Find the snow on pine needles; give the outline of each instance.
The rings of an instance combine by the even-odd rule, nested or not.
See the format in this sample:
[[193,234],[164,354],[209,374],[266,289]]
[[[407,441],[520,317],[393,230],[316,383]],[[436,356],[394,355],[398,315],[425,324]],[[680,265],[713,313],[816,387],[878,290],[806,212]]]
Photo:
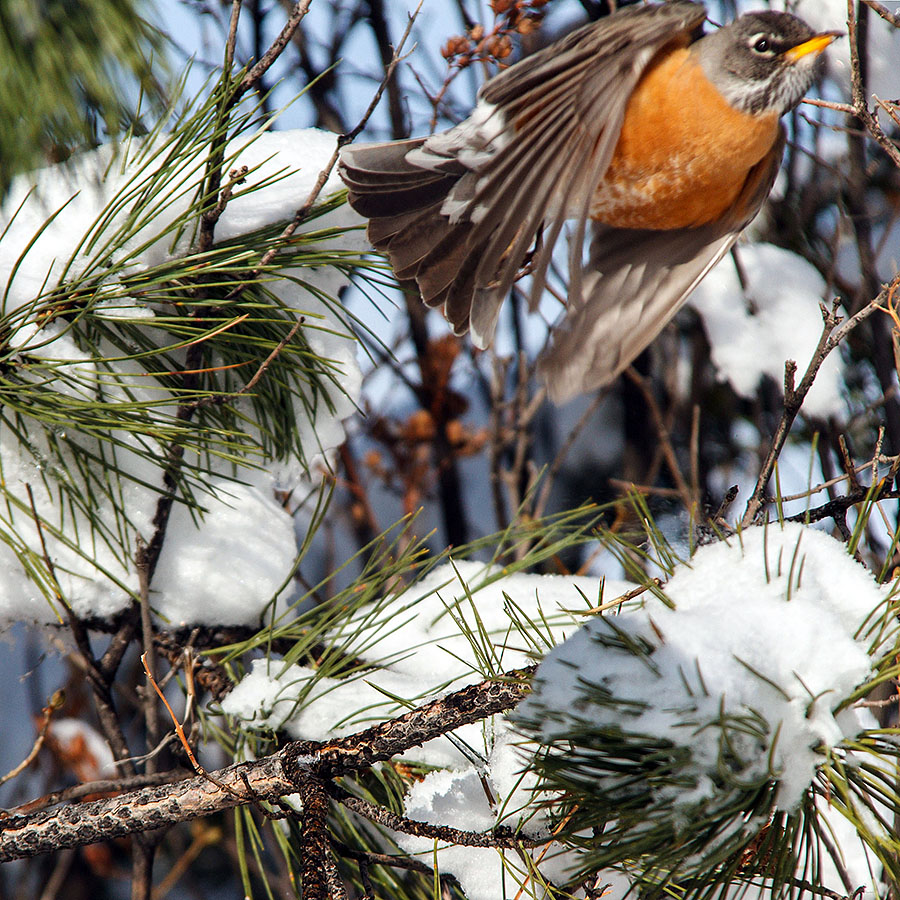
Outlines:
[[[307,473],[344,439],[342,420],[356,410],[361,384],[354,339],[334,298],[363,249],[356,216],[346,206],[327,199],[341,185],[334,174],[321,195],[328,213],[314,215],[256,276],[254,268],[307,197],[334,150],[335,137],[319,130],[246,134],[226,144],[223,166],[230,198],[220,215],[211,249],[197,249],[207,153],[198,151],[216,125],[214,105],[185,113],[179,131],[101,148],[15,180],[0,211],[4,404],[0,424],[4,502],[0,518],[0,622],[58,620],[66,603],[79,617],[109,617],[129,604],[139,585],[134,559],[138,540],[153,540],[159,499],[177,480],[177,496],[153,587],[152,605],[168,624],[256,624],[262,611],[289,582],[297,552],[294,519],[276,500],[276,491],[310,492],[318,482]],[[247,393],[240,393],[299,317],[304,325]],[[243,282],[244,294],[229,299],[230,289]],[[190,348],[203,348],[194,364]]]

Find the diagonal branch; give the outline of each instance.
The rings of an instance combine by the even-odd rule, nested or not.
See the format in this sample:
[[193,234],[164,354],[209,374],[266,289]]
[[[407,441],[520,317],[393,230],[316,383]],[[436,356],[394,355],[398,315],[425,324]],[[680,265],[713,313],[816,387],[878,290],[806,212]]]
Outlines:
[[466,687],[361,732],[329,742],[293,742],[281,751],[258,761],[235,764],[213,773],[214,781],[207,777],[192,777],[174,784],[148,787],[110,798],[22,815],[0,816],[0,862],[140,833],[252,803],[274,801],[313,782],[325,782],[343,772],[364,769],[467,724],[513,709],[528,691],[526,679],[534,667],[505,673],[502,680],[488,680]]
[[883,311],[900,283],[900,275],[891,284],[885,285],[878,295],[843,324],[837,312],[837,303],[829,310],[823,306],[823,330],[817,347],[799,385],[795,387],[796,362],[788,361],[785,368],[784,402],[782,416],[755,486],[742,518],[741,525],[746,528],[755,521],[761,512],[765,502],[766,488],[793,424],[824,360],[846,337],[853,329],[878,311]]

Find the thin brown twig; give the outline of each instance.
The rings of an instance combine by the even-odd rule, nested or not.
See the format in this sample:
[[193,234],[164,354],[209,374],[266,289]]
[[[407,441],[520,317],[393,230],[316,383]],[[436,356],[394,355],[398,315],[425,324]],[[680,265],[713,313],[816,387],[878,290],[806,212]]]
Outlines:
[[[900,168],[900,148],[882,129],[875,114],[869,109],[863,88],[862,64],[857,35],[858,28],[853,8],[853,0],[848,0],[848,35],[850,47],[851,69],[851,90],[854,116],[861,122],[869,133],[896,165]],[[874,8],[870,2],[865,4],[870,8]]]
[[844,473],[848,480],[849,487],[851,492],[857,492],[860,488],[860,484],[847,444],[846,437],[843,433],[838,436],[838,446]]
[[690,488],[684,478],[666,425],[658,405],[646,380],[633,366],[629,366],[625,371],[626,376],[640,391],[650,412],[659,441],[660,447],[685,508],[691,510],[696,504],[696,499],[692,495]]
[[[534,435],[531,426],[545,399],[546,389],[541,387],[529,398],[530,372],[524,349],[518,356],[516,388],[510,406],[510,419],[509,430],[512,439],[508,442],[513,455],[509,467],[500,469],[501,478],[506,489],[509,509],[519,511],[533,486],[536,473],[531,454]],[[517,555],[521,557],[527,552],[527,546],[523,544],[516,548]]]
[[542,517],[549,501],[551,490],[567,457],[578,439],[606,397],[605,393],[598,392],[579,419],[556,454],[545,474],[540,492],[534,506],[534,514],[536,518]]
[[[149,596],[150,588],[148,566],[143,542],[139,537],[135,565],[138,575],[140,606],[141,628],[143,651],[142,660],[146,669],[152,676],[156,667],[155,647],[153,638],[154,634]],[[144,690],[143,701],[146,732],[146,746],[148,751],[159,743],[159,731],[160,727],[158,707],[151,693]],[[146,761],[145,770],[148,774],[156,773],[156,754],[151,754]]]
[[279,34],[256,64],[247,72],[241,81],[236,96],[236,100],[255,86],[279,57],[293,36],[308,11],[311,0],[300,0],[294,6],[292,11]]
[[826,355],[838,346],[852,330],[875,313],[885,309],[885,302],[889,300],[900,286],[900,275],[898,273],[890,283],[883,288],[877,296],[832,332],[826,345]]
[[443,825],[435,825],[398,815],[385,808],[351,795],[342,789],[329,785],[328,792],[348,809],[374,822],[397,832],[431,839],[455,845],[490,848],[516,848],[521,846],[530,847],[540,846],[550,841],[551,837],[532,839],[518,833],[507,827],[499,826],[488,832],[474,832]]
[[41,811],[68,801],[79,800],[88,796],[104,794],[117,794],[150,786],[155,786],[175,783],[191,776],[187,772],[171,771],[152,775],[142,775],[112,779],[105,779],[82,783],[57,791],[52,792],[16,807],[8,811],[10,815],[24,815]]
[[895,28],[900,28],[900,15],[891,12],[881,3],[876,0],[862,0],[867,6]]
[[65,601],[56,577],[56,572],[45,541],[42,522],[38,513],[30,483],[25,483],[33,516],[41,545],[43,557],[57,599],[63,606],[75,644],[84,662],[84,669],[91,687],[101,728],[115,758],[130,768],[128,774],[135,774],[134,770],[127,761],[129,754],[126,740],[115,712],[110,689],[112,675],[105,672],[98,663],[93,653],[85,627]]
[[900,106],[897,101],[885,101],[873,93],[873,98],[876,102],[888,115],[897,126],[900,127],[900,116],[898,116],[898,109]]
[[663,584],[662,579],[655,577],[650,579],[647,583],[641,584],[610,601],[606,601],[596,606],[586,609],[568,609],[566,611],[574,615],[583,616],[593,616],[616,608],[640,596],[652,587],[662,588]]
[[147,654],[142,653],[140,658],[146,675],[148,680],[158,696],[166,708],[173,722],[174,728],[179,739],[195,771],[199,774],[204,774],[204,771],[197,760],[189,743],[183,729],[166,697],[160,688],[151,670],[148,665]]
[[847,104],[813,98],[804,98],[801,103],[829,109],[848,115],[855,115],[855,107],[849,104]]
[[629,480],[611,477],[608,480],[609,485],[625,493],[633,491],[650,496],[654,496],[662,498],[683,498],[683,492],[676,488],[664,487],[646,484],[637,483]]
[[225,394],[207,395],[196,400],[189,404],[195,409],[215,405],[222,405],[250,392],[265,374],[275,360],[296,335],[305,322],[305,316],[299,316],[287,334],[270,352],[254,374],[244,386],[233,393]]
[[259,276],[274,258],[283,244],[293,236],[297,229],[306,219],[318,198],[339,158],[341,148],[352,141],[361,133],[377,106],[397,66],[409,54],[401,55],[401,51],[411,32],[412,27],[424,1],[420,0],[416,10],[410,15],[407,27],[399,41],[393,57],[369,105],[357,124],[350,132],[338,136],[335,149],[331,157],[319,174],[313,187],[302,205],[296,210],[292,219],[273,243],[249,278],[233,288],[226,297],[226,301],[230,301],[241,295],[250,283]]
[[829,501],[821,506],[793,515],[784,517],[784,521],[811,523],[831,518],[837,521],[849,509],[861,503],[898,499],[900,495],[900,490],[888,490],[882,489],[883,485],[873,488],[862,488],[856,492],[839,497]]
[[[829,479],[807,489],[793,494],[786,495],[782,495],[780,500],[785,503],[808,498],[815,494],[848,480],[848,475],[845,473]],[[892,458],[883,458],[880,460],[875,459],[862,463],[853,465],[853,469],[856,473],[860,473],[871,467],[874,463],[881,462],[886,464],[889,459],[897,459],[898,457]]]
[[65,701],[64,691],[56,691],[42,710],[42,720],[35,740],[30,751],[22,761],[7,773],[0,777],[0,785],[16,777],[24,771],[38,755],[44,743],[50,727],[54,713],[61,709]]
[[153,674],[148,667],[146,654],[142,653],[140,658],[147,678],[167,710],[172,720],[176,734],[195,772],[205,778],[224,791],[234,793],[233,789],[208,772],[198,761],[195,756],[185,733],[183,726],[178,720],[170,704],[154,678]]
[[238,26],[242,4],[242,0],[232,0],[232,3],[228,34],[226,39],[225,52],[223,67],[224,73],[230,73],[234,62],[237,37]]
[[293,742],[274,755],[251,762],[231,765],[214,773],[215,781],[205,776],[189,778],[172,785],[146,788],[112,798],[0,819],[0,862],[144,832],[244,805],[284,797],[312,779],[329,780],[343,773],[363,770],[459,727],[514,708],[528,692],[527,676],[534,672],[534,666],[505,673],[501,681],[492,679],[466,687],[358,733],[326,742]]
[[884,287],[880,293],[856,314],[843,323],[838,313],[838,301],[833,304],[830,311],[822,304],[823,329],[818,343],[799,385],[795,387],[796,363],[789,360],[785,366],[784,402],[782,415],[759,474],[755,488],[748,502],[741,520],[742,528],[751,525],[760,513],[765,502],[766,488],[774,470],[775,465],[794,422],[824,360],[852,330],[880,309],[900,281],[899,274],[890,285]]
[[500,358],[495,353],[492,357],[492,367],[489,385],[489,432],[490,436],[489,449],[489,465],[491,492],[495,518],[495,527],[500,531],[506,530],[509,520],[503,490],[503,457],[506,450],[507,441],[504,414],[507,404],[504,400],[505,387],[510,359]]
[[692,408],[691,427],[689,443],[689,455],[691,479],[691,495],[697,502],[701,496],[700,479],[700,424],[701,412],[699,403],[695,403]]
[[404,869],[429,874],[433,873],[433,869],[424,862],[410,857],[363,851],[353,848],[337,840],[332,840],[332,845],[337,852],[358,862],[364,862],[368,865],[379,865]]

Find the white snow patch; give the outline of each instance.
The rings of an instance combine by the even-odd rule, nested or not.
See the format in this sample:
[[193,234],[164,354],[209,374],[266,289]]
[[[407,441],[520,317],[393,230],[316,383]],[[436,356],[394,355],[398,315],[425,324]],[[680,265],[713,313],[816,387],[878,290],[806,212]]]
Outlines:
[[212,609],[218,621],[235,624],[258,625],[262,609],[278,594],[289,574],[297,554],[293,522],[286,510],[273,499],[271,492],[216,478],[211,484],[211,496],[200,498],[205,510],[199,528],[187,507],[179,504],[173,509],[151,594],[151,605],[171,626],[190,625],[209,621]]
[[117,773],[114,756],[107,743],[96,730],[80,719],[66,717],[52,721],[48,730],[48,737],[56,746],[57,751],[65,760],[67,765],[82,783],[115,777]]
[[[525,716],[545,716],[540,737],[548,743],[579,721],[664,739],[689,749],[692,761],[687,769],[696,786],[692,792],[681,788],[671,794],[673,808],[696,803],[716,790],[713,781],[720,755],[721,728],[702,726],[718,721],[722,712],[739,716],[753,710],[769,724],[768,743],[733,735],[746,768],[734,776],[746,781],[768,777],[770,760],[779,782],[777,802],[780,809],[793,810],[809,786],[823,746],[832,747],[875,721],[850,709],[836,717],[831,711],[871,674],[872,664],[862,627],[884,604],[886,592],[828,535],[796,524],[749,529],[725,542],[698,549],[689,566],[680,567],[664,588],[676,609],[649,600],[641,609],[614,618],[615,630],[650,644],[652,666],[628,651],[598,646],[597,638],[614,634],[608,619],[598,617],[547,656],[536,675],[534,692],[518,709]],[[621,704],[593,704],[584,685],[602,686],[612,697],[639,705],[626,715]]]
[[[503,670],[531,663],[527,648],[510,624],[509,608],[532,618],[544,614],[551,642],[561,641],[581,624],[572,612],[599,603],[601,578],[514,574],[503,577],[501,570],[470,561],[441,566],[388,604],[382,615],[369,622],[363,610],[342,623],[341,632],[358,636],[358,649],[349,644],[346,651],[373,666],[344,679],[317,677],[312,669],[259,659],[222,704],[223,710],[259,727],[284,728],[296,739],[319,740],[350,733],[404,711],[391,697],[417,702],[480,680],[479,662],[462,626],[449,611],[476,629],[476,617],[466,592],[470,593],[477,609],[485,652],[492,646],[497,669]],[[453,742],[445,736],[410,750],[403,758],[441,768],[414,785],[405,803],[406,816],[480,832],[501,824],[532,834],[546,833],[545,814],[534,807],[535,775],[522,769],[525,758],[505,719],[496,715],[492,720],[456,729]],[[515,897],[523,881],[528,880],[527,896],[545,896],[515,852],[469,847],[442,847],[437,850],[439,869],[458,878],[469,900],[498,900]],[[554,843],[539,862],[543,878],[562,879],[576,857]],[[398,836],[401,846],[431,865],[435,847],[431,839]],[[612,600],[633,586],[607,580],[603,600]],[[536,861],[542,847],[529,852]]]
[[[503,574],[472,561],[439,568],[366,621],[361,611],[340,626],[345,635],[363,632],[347,651],[372,666],[343,679],[317,678],[313,669],[260,660],[223,703],[224,711],[259,725],[286,729],[294,738],[320,740],[352,732],[405,710],[392,696],[415,703],[480,679],[478,659],[448,607],[473,626],[474,612],[460,582],[467,584],[489,639],[480,645],[495,648],[499,669],[530,661],[508,618],[513,604],[534,619],[540,607],[549,622],[550,642],[564,641],[540,665],[533,695],[519,709],[537,708],[545,723],[541,738],[550,742],[574,719],[651,734],[690,745],[695,789],[672,791],[672,806],[695,804],[715,789],[712,776],[719,759],[719,733],[714,727],[683,729],[678,709],[693,705],[692,718],[700,722],[718,720],[722,704],[727,713],[759,712],[779,738],[771,759],[780,783],[778,806],[792,810],[811,782],[822,745],[831,746],[875,724],[867,710],[850,709],[835,717],[831,710],[872,672],[863,626],[884,604],[887,592],[848,556],[843,545],[821,532],[795,525],[750,529],[724,542],[699,549],[689,565],[680,566],[664,589],[677,606],[674,612],[655,600],[613,618],[616,627],[655,646],[652,659],[658,674],[629,654],[598,648],[594,636],[608,628],[605,617],[593,616],[585,628],[572,612],[597,603],[600,579]],[[409,789],[404,812],[413,819],[479,832],[504,824],[530,836],[546,835],[546,813],[535,805],[535,775],[527,767],[527,747],[504,716],[456,730],[457,745],[442,737],[405,754],[407,760],[439,767]],[[514,852],[437,845],[432,839],[397,836],[402,847],[426,862],[458,878],[469,900],[499,900],[516,896],[524,880],[539,898],[544,892]],[[583,683],[602,684],[623,701],[653,702],[626,722],[619,711],[592,705],[583,696]],[[578,853],[553,844],[539,864],[541,876],[561,884],[578,864]],[[751,741],[739,748],[747,765],[740,777],[768,776],[769,746]],[[866,883],[866,855],[847,850],[853,878]],[[630,885],[626,873],[606,872],[615,897],[623,896]],[[622,595],[628,584],[607,583],[604,602]]]
[[[711,347],[711,356],[720,379],[728,381],[737,393],[746,398],[754,398],[761,379],[767,375],[783,387],[785,361],[792,358],[798,365],[797,384],[803,375],[821,336],[823,324],[819,303],[831,304],[824,279],[812,266],[795,254],[769,244],[749,244],[738,247],[738,256],[746,278],[746,291],[742,290],[736,269],[730,257],[715,267],[692,293],[689,301],[701,316]],[[803,412],[816,416],[840,415],[845,408],[841,361],[837,352],[832,352],[825,360],[804,403]]]
[[[871,10],[868,16],[869,27],[868,42],[868,79],[869,93],[886,100],[895,99],[900,95],[900,84],[896,62],[900,54],[900,32]],[[836,30],[847,31],[847,4],[841,0],[797,0],[790,10],[806,21],[815,31]],[[828,73],[837,80],[846,99],[850,99],[850,45],[847,37],[840,37],[824,53]],[[887,3],[887,8],[896,14],[897,3]]]
[[[405,800],[405,813],[409,818],[435,825],[442,824],[468,831],[485,832],[498,825],[516,828],[520,823],[518,816],[510,815],[511,801],[536,783],[530,772],[521,778],[522,758],[505,731],[496,741],[483,772],[471,765],[461,770],[441,770],[430,773],[411,787]],[[526,867],[516,851],[436,844],[433,839],[400,834],[397,842],[406,851],[433,866],[436,848],[438,870],[455,876],[469,900],[502,900],[523,895],[536,898],[550,896],[536,877],[529,877],[529,868],[539,867],[541,879],[562,881],[578,857],[555,842],[522,852],[531,857],[530,867]],[[522,829],[525,835],[542,834],[543,814],[537,814]],[[529,886],[520,894],[523,882]]]
[[[339,643],[343,634],[356,637],[344,650],[370,666],[344,678],[319,677],[309,686],[316,673],[311,668],[271,663],[264,681],[256,667],[223,702],[224,711],[253,721],[257,708],[267,708],[289,696],[284,686],[294,685],[293,699],[308,691],[303,705],[278,724],[299,740],[321,740],[351,732],[405,711],[392,697],[416,703],[481,680],[479,662],[461,624],[453,619],[463,619],[469,628],[477,630],[476,617],[465,590],[471,593],[498,672],[532,663],[529,649],[511,626],[505,595],[526,615],[535,618],[541,611],[549,622],[553,641],[561,641],[581,624],[569,610],[582,610],[598,602],[601,578],[515,574],[498,578],[499,571],[471,561],[440,566],[385,607],[382,615],[372,618],[366,609],[347,617],[331,637]],[[445,737],[409,751],[403,758],[431,765],[460,767],[471,757]],[[480,723],[459,728],[455,737],[479,753],[489,752],[494,742],[494,733],[486,733]],[[634,586],[607,580],[603,600],[612,600]]]

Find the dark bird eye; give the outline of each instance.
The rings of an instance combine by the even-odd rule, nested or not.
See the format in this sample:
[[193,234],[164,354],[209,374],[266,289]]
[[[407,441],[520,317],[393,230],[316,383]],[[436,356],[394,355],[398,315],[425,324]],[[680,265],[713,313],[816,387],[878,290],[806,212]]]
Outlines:
[[752,45],[754,51],[760,54],[765,54],[769,52],[770,48],[770,42],[768,38],[764,37],[759,37]]

